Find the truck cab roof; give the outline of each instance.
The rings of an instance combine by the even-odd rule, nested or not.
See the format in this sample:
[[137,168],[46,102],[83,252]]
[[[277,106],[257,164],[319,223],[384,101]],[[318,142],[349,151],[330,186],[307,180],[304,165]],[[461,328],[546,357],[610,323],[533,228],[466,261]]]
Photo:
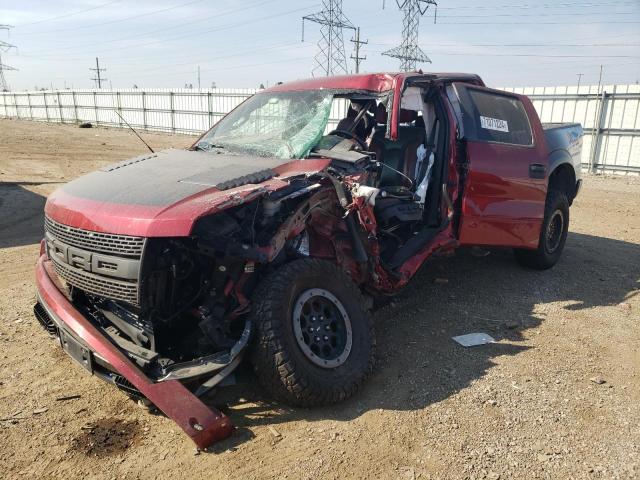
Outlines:
[[425,81],[444,82],[451,82],[455,81],[478,84],[484,86],[484,83],[478,75],[465,73],[433,73],[411,72],[384,72],[376,73],[322,77],[298,80],[279,84],[266,90],[270,92],[285,91],[297,91],[326,89],[367,91],[377,93],[381,93],[392,89],[395,80],[409,77],[418,79],[422,76]]

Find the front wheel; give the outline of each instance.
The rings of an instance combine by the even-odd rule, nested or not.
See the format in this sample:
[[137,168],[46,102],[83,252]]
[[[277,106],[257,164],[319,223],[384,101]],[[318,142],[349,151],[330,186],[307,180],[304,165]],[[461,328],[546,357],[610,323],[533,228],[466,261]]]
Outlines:
[[545,214],[543,223],[540,234],[539,244],[537,250],[515,249],[515,256],[518,262],[524,266],[535,269],[542,270],[548,269],[554,266],[561,256],[567,237],[569,222],[569,203],[566,194],[560,191],[551,190],[548,195],[545,210]]
[[253,295],[253,320],[257,328],[257,337],[253,345],[252,362],[259,382],[273,397],[290,405],[308,407],[339,402],[353,395],[373,370],[375,340],[372,321],[366,310],[364,298],[358,288],[342,270],[328,262],[315,259],[301,259],[284,265],[263,280]]

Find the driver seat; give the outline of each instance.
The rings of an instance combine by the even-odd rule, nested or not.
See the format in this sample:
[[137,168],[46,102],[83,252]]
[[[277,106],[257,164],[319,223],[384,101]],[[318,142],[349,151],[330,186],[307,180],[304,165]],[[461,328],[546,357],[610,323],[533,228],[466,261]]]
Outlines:
[[[424,128],[407,125],[400,125],[398,131],[398,138],[395,142],[385,138],[385,128],[377,128],[372,138],[370,149],[376,153],[376,159],[388,168],[382,167],[380,178],[379,187],[408,186],[408,182],[402,173],[413,180],[413,172],[406,173],[407,167],[415,169],[415,160],[418,146],[424,142]],[[401,109],[399,123],[407,124],[416,120],[418,112]]]

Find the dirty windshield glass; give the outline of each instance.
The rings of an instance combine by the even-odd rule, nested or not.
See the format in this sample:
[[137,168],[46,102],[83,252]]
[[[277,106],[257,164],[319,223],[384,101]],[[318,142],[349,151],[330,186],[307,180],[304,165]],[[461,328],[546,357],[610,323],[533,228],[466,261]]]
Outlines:
[[219,148],[260,156],[277,157],[287,159],[305,157],[322,136],[329,119],[332,102],[332,93],[320,91],[303,91],[299,92],[259,93],[245,102],[220,121],[197,145],[198,149],[208,150]]

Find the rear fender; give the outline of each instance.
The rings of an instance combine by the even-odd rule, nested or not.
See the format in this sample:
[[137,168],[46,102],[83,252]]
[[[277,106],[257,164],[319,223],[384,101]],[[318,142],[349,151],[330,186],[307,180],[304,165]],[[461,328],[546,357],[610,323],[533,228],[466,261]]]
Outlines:
[[571,204],[577,193],[577,176],[576,171],[572,161],[571,155],[565,150],[557,150],[549,156],[549,180],[548,189],[554,188],[565,192],[570,203]]

